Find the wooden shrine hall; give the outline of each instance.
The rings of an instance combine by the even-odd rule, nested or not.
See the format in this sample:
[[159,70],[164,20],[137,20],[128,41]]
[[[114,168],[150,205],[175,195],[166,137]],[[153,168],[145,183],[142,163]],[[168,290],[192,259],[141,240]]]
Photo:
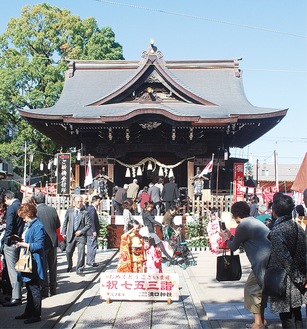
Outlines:
[[76,185],[83,187],[86,157],[91,155],[93,176],[101,174],[111,179],[115,185],[121,186],[132,181],[133,177],[137,178],[141,187],[160,177],[174,175],[179,187],[187,187],[189,196],[193,195],[193,178],[215,155],[211,184],[208,188],[215,189],[215,180],[217,167],[219,171],[218,189],[229,189],[234,162],[246,162],[246,159],[233,159],[228,149],[234,147],[242,148],[253,142],[274,127],[287,114],[287,109],[277,109],[253,106],[247,99],[244,92],[242,80],[242,72],[239,67],[238,59],[214,60],[178,60],[166,61],[161,51],[152,43],[137,62],[124,60],[86,61],[78,60],[70,62],[61,96],[57,103],[49,108],[22,110],[21,115],[35,128],[62,146],[75,148],[82,151],[82,160],[74,165]]

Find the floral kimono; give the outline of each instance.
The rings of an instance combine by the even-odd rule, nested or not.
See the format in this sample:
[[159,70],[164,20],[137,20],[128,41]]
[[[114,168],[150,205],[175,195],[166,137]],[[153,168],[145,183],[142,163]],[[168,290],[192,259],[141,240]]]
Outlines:
[[142,236],[137,232],[133,232],[129,234],[126,233],[121,236],[120,250],[119,255],[119,259],[117,268],[117,272],[131,272],[140,273],[144,271],[144,265],[146,261],[146,253],[144,248],[144,244]]

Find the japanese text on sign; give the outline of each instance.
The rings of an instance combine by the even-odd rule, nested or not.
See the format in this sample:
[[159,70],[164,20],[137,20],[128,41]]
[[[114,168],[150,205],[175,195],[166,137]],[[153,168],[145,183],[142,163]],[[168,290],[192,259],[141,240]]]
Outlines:
[[70,181],[71,167],[71,157],[69,153],[65,153],[61,154],[57,154],[57,194],[70,194]]
[[244,199],[244,194],[242,191],[242,187],[244,187],[244,164],[242,163],[234,163],[234,170],[233,195],[233,200],[234,202],[241,201]]
[[178,274],[170,273],[172,274],[165,274],[161,273],[157,274],[141,273],[102,273],[100,277],[100,294],[103,299],[115,299],[152,300],[179,300],[179,279]]

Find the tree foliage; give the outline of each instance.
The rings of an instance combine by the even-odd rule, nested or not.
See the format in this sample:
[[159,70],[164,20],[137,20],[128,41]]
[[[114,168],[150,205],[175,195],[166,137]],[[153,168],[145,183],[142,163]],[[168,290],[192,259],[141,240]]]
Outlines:
[[25,141],[27,141],[30,148],[38,153],[35,160],[39,163],[46,154],[54,154],[60,149],[53,142],[34,129],[20,117],[18,110],[40,108],[53,106],[58,99],[63,88],[64,72],[68,67],[68,59],[112,60],[123,59],[122,48],[115,40],[115,35],[110,27],[99,28],[95,19],[91,17],[83,19],[76,15],[72,15],[69,11],[44,3],[36,5],[23,7],[20,18],[11,18],[7,26],[5,33],[0,36],[0,156],[12,160],[14,165],[21,165]]

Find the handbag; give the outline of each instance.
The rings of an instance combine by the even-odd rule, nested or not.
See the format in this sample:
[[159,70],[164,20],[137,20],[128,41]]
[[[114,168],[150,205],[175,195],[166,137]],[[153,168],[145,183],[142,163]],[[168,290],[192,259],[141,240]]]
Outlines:
[[242,275],[242,271],[240,259],[239,255],[234,255],[234,254],[231,250],[231,254],[229,255],[226,254],[226,250],[223,250],[223,255],[217,257],[217,261],[216,280],[219,281],[235,281],[240,280]]
[[264,277],[263,288],[262,293],[268,296],[270,296],[282,298],[286,296],[286,278],[287,274],[284,268],[271,266],[266,269]]
[[62,252],[66,251],[67,241],[66,243],[66,238],[64,239],[63,240],[59,242],[59,247],[61,251]]
[[25,248],[21,248],[19,258],[15,265],[15,267],[16,271],[26,273],[32,273],[32,256],[28,246],[25,250]]

